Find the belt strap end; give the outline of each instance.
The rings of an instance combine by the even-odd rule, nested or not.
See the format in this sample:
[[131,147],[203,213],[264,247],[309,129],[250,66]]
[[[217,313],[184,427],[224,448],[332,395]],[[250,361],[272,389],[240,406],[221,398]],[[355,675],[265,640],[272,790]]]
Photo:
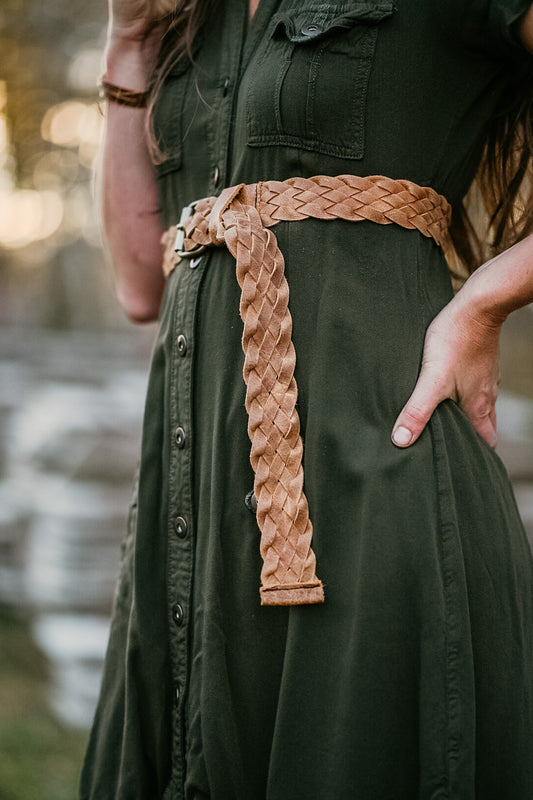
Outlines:
[[283,606],[309,604],[316,604],[324,602],[324,593],[323,584],[319,581],[316,585],[310,586],[297,586],[290,588],[286,588],[282,586],[269,588],[260,588],[261,606]]

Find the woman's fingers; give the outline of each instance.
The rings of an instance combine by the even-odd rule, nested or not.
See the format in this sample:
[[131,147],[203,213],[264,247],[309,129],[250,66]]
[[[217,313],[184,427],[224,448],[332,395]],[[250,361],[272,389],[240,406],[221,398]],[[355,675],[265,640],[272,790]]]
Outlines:
[[[425,338],[421,372],[413,392],[397,419],[392,431],[392,441],[399,447],[408,447],[417,440],[439,403],[447,399],[458,402],[482,437],[493,447],[496,443],[496,423],[495,406],[499,373],[498,350],[501,321],[495,323],[494,314],[480,313],[479,300],[475,292],[470,298],[467,287],[474,284],[467,282],[462,290],[442,309],[429,326]],[[474,277],[469,280],[475,283]]]
[[496,412],[495,407],[497,396],[497,383],[487,374],[475,381],[465,380],[463,384],[445,380],[441,372],[435,367],[423,366],[419,378],[411,396],[398,417],[393,428],[392,442],[399,447],[407,447],[414,443],[419,437],[437,406],[445,399],[457,399],[477,431],[492,447],[496,447],[497,439]]
[[414,443],[419,437],[437,406],[447,395],[441,377],[428,367],[423,366],[415,388],[408,401],[399,415],[393,428],[392,437],[393,443],[399,447],[406,447]]
[[487,442],[491,447],[496,447],[497,441],[497,433],[495,424],[490,415],[480,420],[475,421],[471,421],[478,432]]
[[472,401],[465,399],[461,404],[464,410],[475,428],[482,437],[487,441],[490,446],[495,447],[497,443],[497,430],[495,405],[496,399],[496,388],[480,392],[476,398]]
[[172,13],[175,9],[176,5],[176,0],[155,0],[153,7],[153,16],[158,17],[162,17]]
[[154,26],[162,22],[164,18],[171,14],[175,8],[175,0],[108,0],[110,21],[113,31],[118,35],[135,40],[141,40],[148,34]]

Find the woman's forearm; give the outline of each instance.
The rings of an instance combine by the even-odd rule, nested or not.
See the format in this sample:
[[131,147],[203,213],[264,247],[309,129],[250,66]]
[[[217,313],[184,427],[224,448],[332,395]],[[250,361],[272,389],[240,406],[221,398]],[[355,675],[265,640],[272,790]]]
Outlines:
[[533,235],[530,235],[510,248],[484,264],[470,277],[456,297],[458,304],[468,304],[474,314],[479,315],[483,321],[500,325],[512,311],[533,302]]
[[[133,321],[146,322],[157,318],[164,282],[161,270],[162,256],[161,236],[162,228],[159,220],[157,184],[146,140],[146,109],[132,108],[111,102],[107,104],[104,137],[100,165],[99,185],[101,196],[101,209],[104,237],[110,252],[115,276],[115,287],[118,300]],[[120,39],[108,45],[106,81],[134,91],[146,90],[150,58],[146,42]]]

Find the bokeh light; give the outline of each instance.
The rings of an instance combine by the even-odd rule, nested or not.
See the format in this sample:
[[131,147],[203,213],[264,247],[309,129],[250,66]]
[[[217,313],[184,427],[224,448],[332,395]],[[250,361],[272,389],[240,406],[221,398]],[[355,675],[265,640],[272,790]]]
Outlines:
[[101,46],[90,47],[90,46],[81,50],[75,57],[71,63],[68,70],[68,81],[73,90],[80,92],[91,92],[94,88],[96,75],[103,71],[102,67],[103,63],[102,50]]
[[90,258],[100,258],[101,240],[98,231],[93,193],[93,171],[103,126],[103,116],[97,100],[97,78],[102,70],[102,56],[105,37],[105,7],[89,8],[80,0],[50,0],[36,4],[31,0],[9,0],[0,10],[0,252],[9,274],[26,273],[28,264],[48,272],[63,249],[78,241],[96,250]]
[[102,117],[95,104],[87,104],[77,101],[67,101],[48,109],[43,119],[41,127],[41,134],[44,140],[56,145],[66,147],[79,147],[83,145],[89,146],[94,154],[100,139],[102,124]]
[[40,190],[53,188],[58,189],[65,187],[69,187],[77,182],[79,175],[79,160],[77,154],[67,149],[55,149],[37,156],[33,163],[32,181],[35,188]]
[[95,216],[89,175],[80,182],[80,168],[92,171],[101,136],[103,118],[97,104],[71,100],[52,105],[45,113],[40,126],[42,140],[55,148],[35,155],[32,160],[31,186],[18,188],[15,180],[16,162],[12,154],[12,145],[6,112],[6,82],[0,82],[0,246],[11,250],[24,248],[35,242],[57,235],[65,243],[80,235],[91,245],[99,246],[100,242]]
[[63,216],[63,202],[61,196],[58,192],[50,191],[20,190],[0,194],[0,241],[4,247],[11,248],[24,247],[34,241],[47,238],[56,232],[60,226]]

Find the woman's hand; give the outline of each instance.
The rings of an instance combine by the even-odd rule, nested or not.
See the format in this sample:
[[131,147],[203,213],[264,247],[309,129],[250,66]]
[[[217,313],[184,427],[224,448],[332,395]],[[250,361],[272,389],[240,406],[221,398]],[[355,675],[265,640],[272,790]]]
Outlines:
[[439,402],[450,398],[460,404],[481,436],[492,446],[496,446],[497,434],[495,406],[499,376],[499,335],[503,318],[483,312],[468,297],[468,290],[465,286],[433,321],[427,331],[421,372],[412,395],[396,421],[392,435],[393,443],[404,448],[417,440]]
[[461,405],[482,437],[493,447],[496,443],[496,426],[495,405],[499,372],[498,363],[499,332],[504,321],[511,312],[533,302],[533,233],[475,271],[455,297],[434,319],[427,331],[421,372],[413,393],[395,423],[392,436],[393,443],[401,447],[409,446],[418,438],[438,404],[449,397]]
[[149,34],[174,10],[176,0],[108,0],[109,12],[109,38],[114,39],[118,38],[140,42],[144,41]]
[[168,25],[168,17],[174,9],[176,0],[108,0],[109,17],[106,50],[106,80],[129,89],[144,91],[148,83],[148,77],[153,67],[165,30]]

